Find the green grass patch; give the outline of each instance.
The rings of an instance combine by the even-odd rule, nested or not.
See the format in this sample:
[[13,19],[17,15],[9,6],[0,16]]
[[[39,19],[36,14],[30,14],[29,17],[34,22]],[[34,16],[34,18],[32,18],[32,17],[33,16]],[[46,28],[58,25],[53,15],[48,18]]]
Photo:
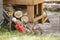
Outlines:
[[56,37],[49,35],[44,35],[46,36],[41,35],[37,35],[29,34],[24,34],[16,31],[13,31],[9,32],[0,32],[0,40],[60,40],[60,37]]

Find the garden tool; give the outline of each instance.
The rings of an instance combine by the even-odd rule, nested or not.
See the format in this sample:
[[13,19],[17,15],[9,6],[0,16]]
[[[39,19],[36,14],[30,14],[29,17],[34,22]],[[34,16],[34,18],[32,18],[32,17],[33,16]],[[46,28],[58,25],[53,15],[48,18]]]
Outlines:
[[26,33],[26,32],[25,28],[24,28],[22,23],[17,20],[17,19],[13,17],[12,20],[15,24],[15,27],[17,31],[24,33]]
[[10,30],[11,32],[11,27],[12,21],[11,20],[13,16],[14,11],[12,5],[10,4],[8,4],[9,7],[8,14],[10,18],[9,22]]

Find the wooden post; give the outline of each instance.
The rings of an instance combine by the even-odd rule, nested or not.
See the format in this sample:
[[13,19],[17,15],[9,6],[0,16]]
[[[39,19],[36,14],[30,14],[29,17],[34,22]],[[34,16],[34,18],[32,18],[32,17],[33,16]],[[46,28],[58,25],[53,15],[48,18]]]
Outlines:
[[11,31],[11,23],[12,25],[11,16],[10,18],[9,26],[10,30],[8,31]]
[[31,22],[33,28],[34,26],[34,5],[31,5],[27,6],[27,11],[29,19],[30,23]]
[[34,6],[27,6],[27,11],[29,19],[30,22],[34,22]]
[[[41,5],[41,9],[42,15],[43,15],[43,2]],[[41,22],[43,25],[44,18],[44,16],[42,19],[42,22]]]
[[9,28],[10,30],[8,31],[11,31],[11,27],[12,21],[11,20],[13,16],[13,11],[9,11],[11,12],[8,12],[10,17],[9,24]]
[[36,6],[36,13],[38,16],[38,3]]
[[[43,4],[42,3],[38,5],[38,8],[39,16],[42,15],[43,15]],[[42,23],[44,19],[44,17],[40,20],[38,21],[41,23]]]

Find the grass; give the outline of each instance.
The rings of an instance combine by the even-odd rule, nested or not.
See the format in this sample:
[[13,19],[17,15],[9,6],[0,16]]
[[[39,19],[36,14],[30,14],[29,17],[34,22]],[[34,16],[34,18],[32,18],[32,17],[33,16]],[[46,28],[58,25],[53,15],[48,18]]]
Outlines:
[[41,35],[37,35],[29,34],[24,34],[16,31],[13,31],[9,32],[0,32],[0,40],[60,40],[60,37],[56,37],[49,35],[44,35],[46,36]]

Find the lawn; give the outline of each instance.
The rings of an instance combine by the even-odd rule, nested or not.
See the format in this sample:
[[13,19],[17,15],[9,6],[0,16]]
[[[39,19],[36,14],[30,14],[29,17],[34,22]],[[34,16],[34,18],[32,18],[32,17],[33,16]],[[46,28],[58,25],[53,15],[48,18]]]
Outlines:
[[29,34],[25,34],[15,31],[11,31],[13,32],[0,32],[0,40],[60,40],[60,37],[56,37],[49,35],[39,35]]

